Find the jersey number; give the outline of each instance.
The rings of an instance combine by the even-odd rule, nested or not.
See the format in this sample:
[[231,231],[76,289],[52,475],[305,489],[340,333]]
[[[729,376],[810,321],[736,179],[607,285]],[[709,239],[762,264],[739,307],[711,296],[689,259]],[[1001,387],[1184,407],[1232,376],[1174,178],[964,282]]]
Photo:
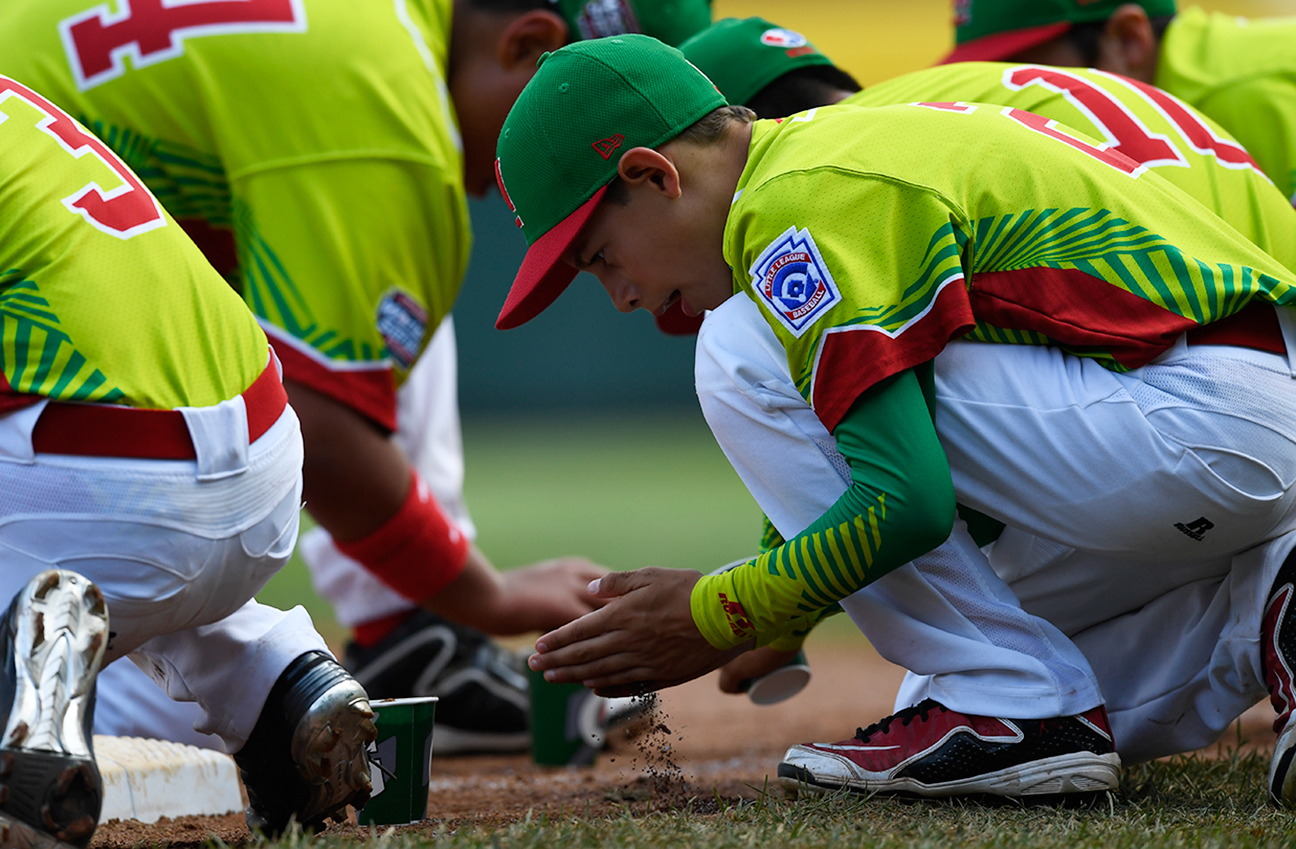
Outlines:
[[[0,77],[0,109],[10,97],[21,101],[44,115],[34,126],[55,140],[65,152],[78,159],[88,154],[96,158],[110,169],[121,181],[121,185],[106,191],[93,181],[61,201],[67,208],[101,231],[124,240],[165,225],[166,221],[160,205],[129,169],[108,147],[47,100],[19,83],[6,77]],[[0,110],[0,125],[11,117]]]
[[59,27],[68,60],[79,89],[83,91],[124,74],[123,56],[130,55],[136,68],[181,56],[184,51],[183,40],[188,37],[255,32],[303,32],[306,28],[305,13],[300,0],[119,0],[119,12],[113,15],[105,4],[61,21]]

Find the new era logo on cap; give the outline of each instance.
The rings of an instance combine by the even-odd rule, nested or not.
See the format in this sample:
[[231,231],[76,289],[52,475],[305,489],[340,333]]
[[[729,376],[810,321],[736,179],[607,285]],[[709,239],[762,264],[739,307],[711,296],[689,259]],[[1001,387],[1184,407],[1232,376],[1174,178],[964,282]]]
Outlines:
[[617,133],[611,136],[592,143],[592,147],[602,156],[604,160],[608,160],[611,156],[624,142],[624,134]]

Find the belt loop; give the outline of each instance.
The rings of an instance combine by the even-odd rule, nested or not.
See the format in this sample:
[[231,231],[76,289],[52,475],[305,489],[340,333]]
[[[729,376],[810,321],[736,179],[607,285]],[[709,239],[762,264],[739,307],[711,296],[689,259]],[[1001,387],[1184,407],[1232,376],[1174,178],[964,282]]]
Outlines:
[[202,481],[217,480],[241,474],[248,468],[249,430],[246,403],[242,395],[213,406],[197,408],[187,407],[178,408],[185,420],[195,451],[197,462],[197,480]]
[[1285,347],[1290,376],[1296,380],[1296,307],[1288,306],[1276,306],[1275,308]]
[[41,401],[0,416],[0,461],[16,462],[27,465],[35,463],[35,450],[33,444],[32,435],[37,422],[49,402],[46,398]]

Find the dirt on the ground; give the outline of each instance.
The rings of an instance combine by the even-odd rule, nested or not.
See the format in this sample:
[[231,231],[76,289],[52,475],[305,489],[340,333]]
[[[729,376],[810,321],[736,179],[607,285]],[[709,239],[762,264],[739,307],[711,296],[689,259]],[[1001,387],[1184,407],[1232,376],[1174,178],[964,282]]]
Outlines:
[[[788,747],[800,742],[841,740],[893,711],[893,698],[904,671],[882,660],[862,639],[837,638],[808,646],[813,675],[808,687],[796,697],[775,706],[757,707],[745,697],[720,694],[714,675],[662,692],[654,721],[612,733],[608,748],[591,767],[543,767],[533,764],[527,754],[433,757],[428,822],[399,829],[442,830],[468,823],[490,824],[515,821],[531,815],[591,816],[689,807],[702,813],[739,798],[753,799],[765,792],[783,796],[775,777],[776,766]],[[101,824],[90,848],[119,849],[141,845],[163,845],[176,849],[203,844],[210,834],[233,846],[250,840],[241,813],[218,817],[186,817],[149,824],[115,821]],[[1266,701],[1241,717],[1244,745],[1271,748],[1275,740],[1272,710]],[[353,824],[332,826],[330,833],[367,837],[371,830]],[[1238,739],[1231,730],[1224,741],[1232,745]]]

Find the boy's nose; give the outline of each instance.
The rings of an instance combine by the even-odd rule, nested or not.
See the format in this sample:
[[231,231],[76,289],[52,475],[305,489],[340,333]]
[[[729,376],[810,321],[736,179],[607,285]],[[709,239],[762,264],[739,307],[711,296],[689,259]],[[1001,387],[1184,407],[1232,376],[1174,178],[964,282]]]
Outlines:
[[640,295],[636,287],[623,278],[611,279],[605,279],[601,278],[601,282],[617,309],[624,313],[632,312],[640,306]]

